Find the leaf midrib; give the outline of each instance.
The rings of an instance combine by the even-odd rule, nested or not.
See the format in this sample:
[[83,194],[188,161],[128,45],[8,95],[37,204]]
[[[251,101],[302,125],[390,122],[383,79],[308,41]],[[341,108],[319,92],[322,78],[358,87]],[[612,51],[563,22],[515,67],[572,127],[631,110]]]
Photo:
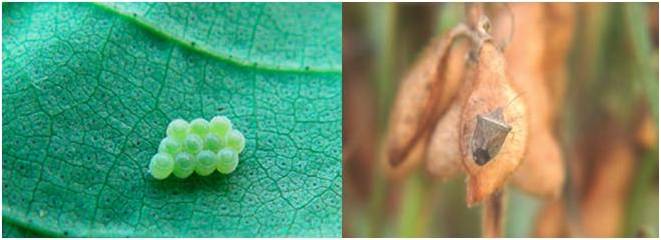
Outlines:
[[195,47],[191,46],[188,41],[182,39],[163,31],[136,17],[131,14],[127,14],[116,9],[99,2],[93,2],[91,4],[110,13],[121,17],[151,33],[170,41],[178,45],[183,48],[232,65],[244,68],[248,68],[273,72],[290,73],[323,74],[342,74],[342,67],[333,67],[327,68],[310,66],[305,68],[296,67],[280,66],[262,63],[256,63],[236,58],[231,58],[227,55],[215,52],[203,47],[204,46]]

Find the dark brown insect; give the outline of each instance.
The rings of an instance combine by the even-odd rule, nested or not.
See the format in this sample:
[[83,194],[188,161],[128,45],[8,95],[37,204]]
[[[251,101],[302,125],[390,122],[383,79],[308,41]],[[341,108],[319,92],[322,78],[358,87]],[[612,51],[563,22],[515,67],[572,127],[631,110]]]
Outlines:
[[481,166],[489,162],[493,157],[497,155],[501,148],[512,127],[506,123],[505,123],[503,115],[503,109],[499,107],[495,109],[495,110],[484,115],[478,115],[475,130],[471,142],[472,152],[475,163]]

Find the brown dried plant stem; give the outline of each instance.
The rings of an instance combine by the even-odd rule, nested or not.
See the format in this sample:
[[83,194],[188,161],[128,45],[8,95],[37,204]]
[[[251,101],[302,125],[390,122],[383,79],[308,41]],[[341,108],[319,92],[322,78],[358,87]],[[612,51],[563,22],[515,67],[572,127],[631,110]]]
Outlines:
[[504,200],[505,202],[504,194],[502,189],[496,191],[492,194],[488,198],[483,207],[482,237],[503,237],[503,222],[505,209],[503,208],[505,207]]

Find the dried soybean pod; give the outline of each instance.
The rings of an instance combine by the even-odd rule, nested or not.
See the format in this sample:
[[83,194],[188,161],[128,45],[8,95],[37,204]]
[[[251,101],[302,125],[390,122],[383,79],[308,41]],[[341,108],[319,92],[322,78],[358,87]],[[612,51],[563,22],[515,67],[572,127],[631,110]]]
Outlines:
[[[505,72],[505,60],[502,54],[491,41],[485,41],[477,53],[477,60],[472,91],[466,100],[461,114],[459,140],[462,163],[468,175],[467,190],[467,204],[471,205],[484,199],[495,191],[503,187],[504,183],[519,165],[525,151],[528,128],[528,118],[524,101],[515,99],[520,93],[512,88],[509,75]],[[500,149],[495,156],[489,156],[489,161],[482,166],[476,163],[474,138],[485,136],[475,136],[477,124],[479,116],[495,115],[502,110],[502,119],[495,119],[503,125],[510,126],[512,130],[505,138]],[[488,140],[494,136],[487,136]]]
[[590,170],[589,175],[591,179],[588,181],[581,198],[579,220],[583,235],[587,237],[613,237],[620,236],[622,233],[620,229],[626,219],[628,198],[631,190],[631,185],[635,172],[636,157],[635,152],[631,143],[627,137],[621,137],[627,135],[623,127],[617,124],[604,124],[607,128],[603,131],[612,131],[605,134],[601,141],[596,141],[599,145],[592,160],[598,163]]
[[657,146],[658,146],[658,132],[657,124],[655,121],[648,104],[641,102],[636,119],[634,121],[635,125],[637,126],[635,130],[634,139],[639,148],[645,150],[650,150]]
[[545,27],[545,47],[544,62],[542,69],[544,70],[545,80],[549,93],[552,111],[552,118],[555,122],[555,116],[558,111],[557,107],[564,106],[564,101],[566,89],[568,63],[567,60],[573,40],[576,23],[576,3],[548,3],[544,5],[545,9],[545,23],[543,27]]
[[459,85],[459,81],[449,81],[445,74],[448,69],[449,53],[455,39],[459,36],[466,33],[467,29],[464,25],[460,25],[443,36],[432,40],[431,44],[418,59],[401,83],[395,100],[389,123],[387,149],[388,161],[393,166],[398,166],[403,162],[418,143],[425,141],[443,113],[447,108]]
[[438,123],[432,135],[427,151],[426,164],[428,172],[437,177],[443,179],[447,179],[455,176],[464,170],[461,161],[461,156],[459,148],[459,130],[458,130],[461,111],[461,106],[457,100],[450,107],[446,113]]
[[[552,99],[546,72],[548,61],[548,44],[567,44],[548,42],[547,29],[544,24],[547,20],[546,12],[548,6],[540,3],[511,4],[511,11],[515,18],[514,29],[512,36],[512,42],[516,44],[506,49],[505,55],[512,78],[512,84],[526,94],[521,96],[531,110],[529,114],[529,131],[528,148],[520,167],[514,174],[512,179],[513,183],[525,191],[543,197],[555,197],[560,193],[564,180],[564,164],[558,143],[553,134],[555,110],[553,105],[558,105]],[[503,24],[509,24],[509,20],[502,20]],[[561,61],[561,58],[552,61]]]
[[[512,180],[515,185],[526,192],[534,194],[538,196],[552,199],[558,197],[561,193],[564,180],[564,161],[563,163],[560,148],[557,142],[547,130],[543,132],[537,132],[537,136],[530,136],[528,148],[521,165],[513,175]],[[531,134],[534,132],[531,128]]]
[[566,208],[564,203],[562,199],[558,199],[553,201],[547,201],[542,207],[539,211],[536,217],[534,233],[533,234],[534,237],[546,238],[555,237],[566,237],[568,232]]
[[457,73],[461,75],[460,84],[460,89],[453,99],[451,105],[446,112],[441,118],[432,133],[429,145],[426,151],[426,163],[427,171],[434,176],[444,179],[448,179],[457,175],[463,171],[463,167],[461,161],[461,155],[459,147],[459,125],[463,103],[469,94],[472,87],[472,81],[474,77],[474,67],[468,66],[473,63],[464,62],[462,58],[461,72]]

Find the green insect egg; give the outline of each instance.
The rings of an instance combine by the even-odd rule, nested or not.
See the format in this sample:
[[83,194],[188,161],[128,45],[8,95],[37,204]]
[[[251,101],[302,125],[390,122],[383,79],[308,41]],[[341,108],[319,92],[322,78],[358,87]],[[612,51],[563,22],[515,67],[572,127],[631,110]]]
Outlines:
[[175,163],[173,158],[169,154],[163,153],[158,153],[153,156],[149,165],[149,171],[152,176],[156,179],[161,180],[167,178],[172,172],[174,168]]
[[190,132],[196,134],[200,136],[205,136],[209,131],[209,123],[207,120],[200,118],[198,118],[192,121],[191,120],[190,128]]
[[239,160],[238,154],[235,150],[228,148],[224,148],[224,149],[218,152],[218,154],[219,162],[217,166],[217,170],[221,173],[226,174],[232,173],[236,168],[238,164]]
[[157,154],[153,156],[149,165],[149,173],[156,179],[165,179],[171,174],[178,178],[187,178],[194,172],[201,176],[208,176],[216,170],[224,174],[228,174],[236,170],[239,160],[239,155],[245,147],[245,136],[238,130],[233,128],[232,122],[226,116],[215,116],[210,121],[200,118],[194,119],[190,123],[182,119],[175,119],[168,124],[166,131],[167,136],[160,141]]
[[210,175],[216,168],[218,164],[219,159],[217,155],[212,152],[208,150],[204,150],[197,154],[197,165],[195,171],[198,175],[205,176]]
[[230,120],[227,117],[223,116],[217,116],[213,118],[212,118],[209,124],[210,133],[211,132],[216,134],[219,136],[225,136],[230,129],[232,128],[232,124]]
[[188,122],[182,119],[174,119],[168,126],[166,132],[168,137],[173,137],[171,138],[178,140],[184,140],[189,131],[190,126]]
[[234,150],[238,153],[242,152],[245,146],[245,139],[243,135],[239,130],[233,129],[227,134],[226,139],[226,146]]
[[203,140],[197,135],[193,134],[189,134],[185,139],[184,142],[184,146],[185,150],[191,154],[196,154],[202,150],[203,148]]
[[186,152],[179,152],[175,157],[175,163],[173,171],[173,175],[174,175],[179,178],[186,178],[192,174],[195,170],[197,165],[197,159],[192,155]]
[[224,139],[219,137],[218,135],[211,133],[207,135],[205,139],[205,144],[204,148],[205,150],[209,150],[213,152],[217,152],[224,147],[225,143],[224,144]]
[[176,140],[171,137],[165,137],[167,138],[162,139],[160,143],[158,151],[163,153],[167,153],[173,156],[174,156],[179,152],[181,151],[181,144]]

